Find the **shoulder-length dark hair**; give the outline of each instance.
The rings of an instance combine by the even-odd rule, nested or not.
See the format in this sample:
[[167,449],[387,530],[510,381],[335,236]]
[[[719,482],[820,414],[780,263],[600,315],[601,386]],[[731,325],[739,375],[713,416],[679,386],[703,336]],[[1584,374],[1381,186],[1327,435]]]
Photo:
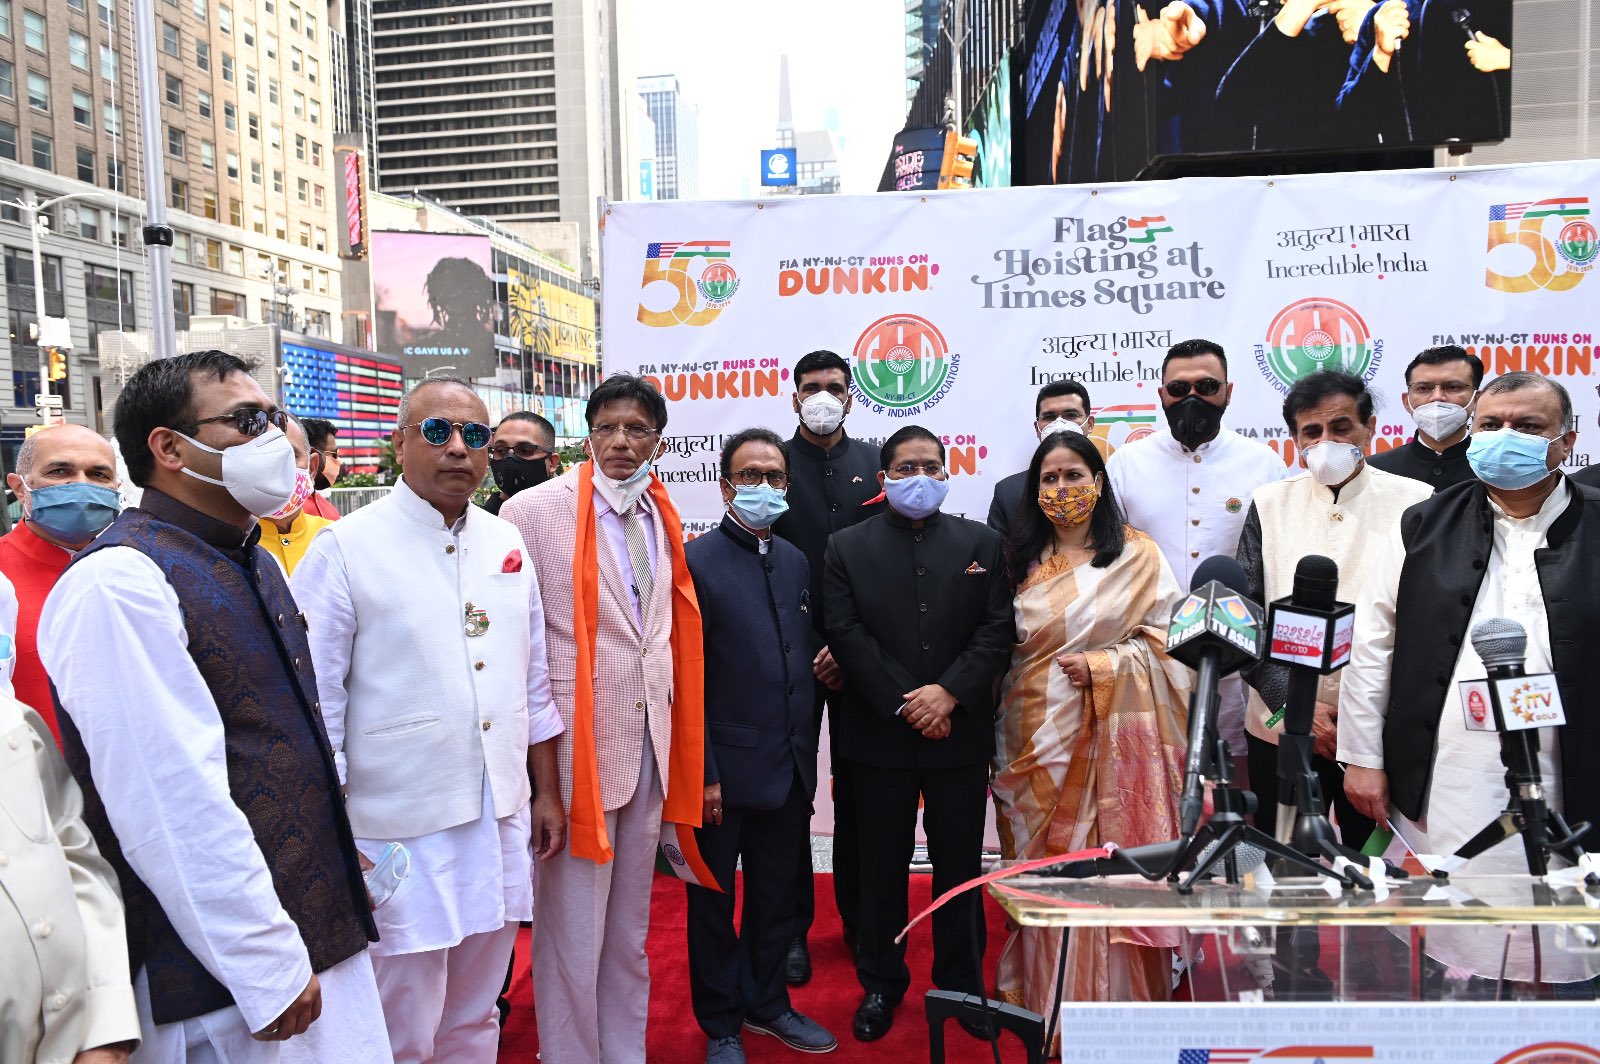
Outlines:
[[1007,559],[1008,570],[1013,586],[1020,586],[1032,565],[1038,560],[1054,537],[1054,525],[1039,507],[1038,498],[1042,464],[1048,455],[1058,450],[1070,450],[1080,456],[1100,482],[1100,495],[1091,517],[1088,543],[1096,549],[1091,565],[1104,568],[1120,557],[1126,543],[1125,516],[1112,487],[1103,458],[1092,440],[1085,434],[1063,431],[1045,435],[1032,457],[1017,512],[1011,515]]

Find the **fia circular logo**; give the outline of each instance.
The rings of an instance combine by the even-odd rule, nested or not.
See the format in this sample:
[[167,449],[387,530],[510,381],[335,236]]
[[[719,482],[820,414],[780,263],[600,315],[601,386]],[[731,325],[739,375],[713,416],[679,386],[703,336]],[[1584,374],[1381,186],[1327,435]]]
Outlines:
[[1264,368],[1279,390],[1284,392],[1301,378],[1321,370],[1342,371],[1370,381],[1376,370],[1380,346],[1374,342],[1367,325],[1358,312],[1348,305],[1330,298],[1314,297],[1297,301],[1281,310],[1269,326],[1264,353]]
[[1580,218],[1569,222],[1562,229],[1556,243],[1557,252],[1571,268],[1578,271],[1586,271],[1592,267],[1600,253],[1600,235],[1588,220]]
[[697,283],[698,290],[711,308],[720,309],[730,302],[740,283],[737,272],[726,261],[715,261],[705,267]]
[[869,325],[856,342],[853,352],[855,384],[869,397],[888,408],[901,409],[915,406],[935,396],[954,373],[954,365],[947,343],[938,328],[924,318],[909,314],[887,315]]

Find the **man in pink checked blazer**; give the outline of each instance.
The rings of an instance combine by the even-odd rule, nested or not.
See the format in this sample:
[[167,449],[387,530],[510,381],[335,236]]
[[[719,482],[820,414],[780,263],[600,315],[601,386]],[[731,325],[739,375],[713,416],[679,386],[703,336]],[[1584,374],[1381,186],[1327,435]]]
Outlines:
[[[574,799],[575,711],[592,705],[592,769],[597,776],[603,832],[592,832],[613,855],[609,862],[584,855],[582,842],[539,866],[532,962],[541,1055],[545,1064],[644,1063],[649,977],[645,948],[654,865],[673,742],[673,558],[682,548],[668,537],[678,518],[648,469],[661,452],[667,405],[657,390],[640,378],[618,375],[597,386],[586,407],[589,460],[561,477],[511,497],[500,513],[521,530],[546,606],[545,634],[555,700],[567,726],[558,751],[562,802],[578,829]],[[574,622],[575,567],[598,567],[594,617],[581,627]],[[577,661],[592,648],[593,669],[587,685],[577,684]],[[579,513],[579,501],[592,495],[589,514]],[[703,780],[694,780],[694,798],[699,802]],[[583,581],[595,581],[594,570],[585,568]]]

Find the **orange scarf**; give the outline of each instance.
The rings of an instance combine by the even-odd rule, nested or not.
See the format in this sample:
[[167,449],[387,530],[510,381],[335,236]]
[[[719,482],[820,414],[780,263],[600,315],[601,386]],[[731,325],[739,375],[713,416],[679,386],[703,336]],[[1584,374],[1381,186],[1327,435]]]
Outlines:
[[[668,776],[664,790],[663,822],[701,827],[704,772],[704,654],[700,608],[684,555],[682,521],[661,482],[651,473],[649,491],[671,552],[672,592],[670,640],[674,672]],[[573,778],[569,835],[573,854],[603,864],[614,857],[605,826],[594,734],[594,679],[596,651],[599,577],[592,461],[579,465],[573,576],[573,627],[577,656],[574,697]]]

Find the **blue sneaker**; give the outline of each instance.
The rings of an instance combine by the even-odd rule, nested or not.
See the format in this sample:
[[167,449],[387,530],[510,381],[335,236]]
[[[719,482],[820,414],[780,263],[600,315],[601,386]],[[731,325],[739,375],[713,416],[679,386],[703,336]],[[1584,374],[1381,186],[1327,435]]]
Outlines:
[[766,1021],[747,1018],[744,1024],[746,1030],[775,1037],[789,1047],[800,1052],[819,1054],[829,1052],[837,1048],[837,1039],[818,1023],[792,1009],[775,1019]]

